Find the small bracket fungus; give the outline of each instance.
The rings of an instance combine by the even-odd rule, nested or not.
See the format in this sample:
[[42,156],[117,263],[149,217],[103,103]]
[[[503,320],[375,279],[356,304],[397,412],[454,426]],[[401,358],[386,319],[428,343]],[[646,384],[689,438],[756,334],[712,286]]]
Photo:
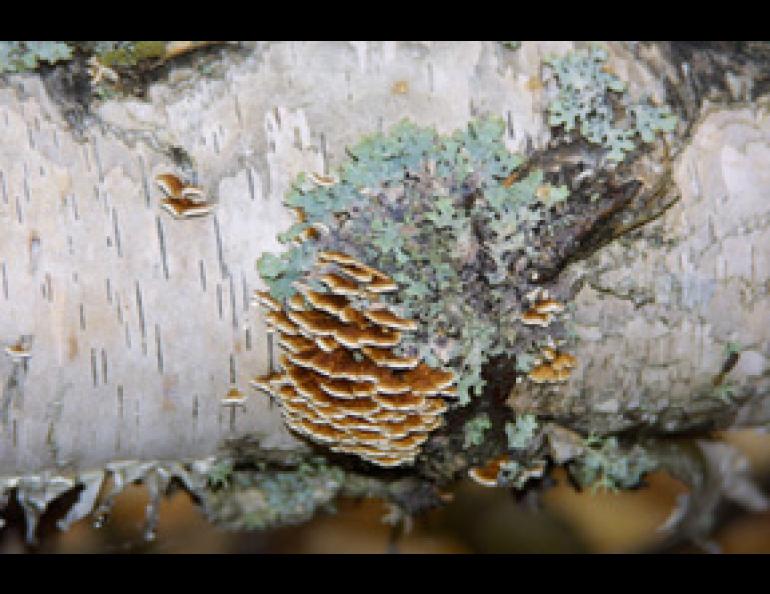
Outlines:
[[228,391],[224,398],[222,398],[221,403],[224,406],[243,406],[245,402],[247,396],[240,390],[236,386],[232,386]]
[[161,207],[177,219],[182,219],[208,215],[214,207],[209,203],[207,203],[202,191],[199,187],[185,184],[176,176],[172,174],[160,174],[154,179],[166,196],[161,202]]
[[404,95],[408,93],[409,89],[409,85],[407,81],[403,80],[399,80],[394,82],[391,88],[391,92],[395,95]]
[[527,297],[531,304],[531,307],[521,315],[521,322],[526,325],[532,325],[546,327],[551,323],[555,315],[562,313],[566,307],[563,304],[551,298],[547,290],[538,288],[531,292]]
[[536,460],[529,464],[523,464],[504,455],[488,460],[484,465],[470,468],[468,472],[469,477],[476,483],[486,487],[513,487],[517,489],[522,489],[528,481],[541,478],[546,471],[546,464],[544,460]]
[[490,460],[482,466],[469,468],[468,475],[477,483],[486,487],[496,487],[498,484],[498,475],[501,469],[501,465],[510,459],[506,456],[502,456]]
[[573,355],[565,352],[560,352],[550,347],[545,347],[542,351],[542,355],[544,360],[530,370],[528,374],[528,378],[535,383],[559,383],[567,381],[571,375],[572,369],[576,366],[577,360]]
[[31,336],[22,336],[14,343],[5,347],[4,351],[11,359],[15,363],[23,362],[31,357]]
[[[295,293],[286,299],[286,307],[268,292],[256,291],[253,301],[264,309],[266,323],[278,333],[278,342],[285,352],[279,357],[283,371],[256,378],[251,384],[279,401],[286,424],[297,433],[336,452],[352,454],[380,467],[391,467],[413,462],[430,433],[439,427],[447,407],[443,399],[449,392],[455,380],[454,373],[430,367],[417,357],[401,356],[391,350],[401,342],[402,332],[415,331],[417,323],[401,316],[378,300],[378,295],[399,288],[387,275],[342,252],[319,251],[315,269],[307,274],[304,282],[294,282]],[[325,282],[326,290],[313,290],[309,284],[315,279],[341,279]],[[350,297],[367,295],[365,302],[356,303]]]

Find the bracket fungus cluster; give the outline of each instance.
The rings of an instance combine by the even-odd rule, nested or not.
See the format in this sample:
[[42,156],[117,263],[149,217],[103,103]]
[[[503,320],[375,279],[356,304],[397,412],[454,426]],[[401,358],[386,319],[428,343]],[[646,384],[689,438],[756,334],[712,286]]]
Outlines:
[[447,407],[444,397],[452,395],[456,378],[453,372],[430,367],[418,357],[398,355],[393,349],[401,342],[402,333],[416,330],[417,322],[401,317],[379,299],[380,294],[397,290],[397,284],[385,274],[344,253],[319,250],[314,268],[304,280],[293,283],[297,291],[283,303],[265,291],[255,292],[255,302],[265,310],[265,319],[284,351],[280,359],[282,370],[255,379],[252,384],[280,402],[283,417],[290,428],[313,441],[328,446],[332,451],[353,454],[380,467],[392,467],[413,462],[430,433],[439,427]]
[[567,381],[571,375],[577,361],[575,357],[568,353],[559,351],[550,347],[546,347],[541,350],[542,358],[538,364],[529,371],[528,378],[535,383],[558,383]]
[[184,183],[175,175],[166,173],[156,176],[155,181],[164,193],[166,197],[161,202],[161,206],[176,219],[182,219],[208,215],[212,210],[212,205],[207,202],[202,190],[198,187]]
[[521,320],[523,324],[547,327],[553,320],[555,316],[563,312],[565,308],[563,304],[552,298],[546,289],[538,288],[526,296],[527,301],[531,304],[530,308],[521,315]]

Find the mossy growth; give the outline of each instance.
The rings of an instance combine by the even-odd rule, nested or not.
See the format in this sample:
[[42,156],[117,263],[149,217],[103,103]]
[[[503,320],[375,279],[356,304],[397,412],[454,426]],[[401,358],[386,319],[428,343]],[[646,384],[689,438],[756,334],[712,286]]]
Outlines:
[[95,48],[95,54],[102,65],[109,67],[125,67],[134,66],[141,61],[151,59],[162,59],[166,54],[166,41],[104,41],[98,42]]
[[606,63],[609,54],[602,48],[596,46],[589,51],[576,51],[559,58],[551,57],[545,60],[547,67],[546,77],[555,80],[555,90],[551,89],[552,99],[548,106],[548,121],[551,126],[561,127],[568,133],[577,128],[581,136],[590,143],[603,146],[608,150],[606,157],[609,161],[620,162],[637,147],[637,136],[643,143],[653,143],[658,132],[671,132],[676,128],[677,120],[668,107],[653,106],[649,100],[633,101],[627,92],[627,85],[611,72]]
[[233,471],[234,465],[232,461],[228,459],[223,459],[214,464],[209,471],[207,477],[207,483],[211,489],[215,490],[225,488],[229,486]]
[[73,59],[73,49],[67,42],[59,41],[0,41],[0,74],[30,71],[37,69],[43,63],[52,64]]
[[611,491],[634,488],[639,485],[644,474],[656,468],[658,464],[648,453],[645,449],[638,445],[628,448],[621,445],[615,436],[599,437],[591,435],[584,440],[585,449],[584,453],[568,466],[569,473],[581,487],[589,487],[594,491],[601,489]]
[[726,404],[730,404],[738,391],[737,387],[730,382],[725,382],[713,387],[712,394],[714,398]]
[[235,468],[227,462],[211,469],[208,478],[211,491],[207,492],[204,503],[208,517],[220,526],[235,529],[263,529],[302,523],[310,519],[319,508],[330,507],[344,483],[345,474],[340,468],[327,465],[323,458],[313,458],[289,469],[261,468]]
[[373,134],[347,150],[348,158],[335,173],[338,183],[319,186],[303,174],[298,177],[286,197],[285,205],[304,211],[304,218],[278,237],[288,245],[310,226],[320,224],[331,231],[317,239],[294,245],[280,255],[264,253],[256,265],[273,296],[282,301],[294,293],[293,283],[300,278],[312,284],[307,274],[319,249],[343,251],[392,276],[401,289],[383,298],[398,312],[419,322],[419,331],[407,333],[398,348],[404,355],[419,355],[428,365],[452,369],[457,374],[459,402],[465,405],[484,388],[483,365],[498,355],[512,356],[523,348],[516,343],[522,299],[528,288],[527,263],[545,217],[569,197],[566,187],[550,185],[541,170],[522,172],[523,158],[508,151],[503,140],[505,125],[501,118],[484,117],[471,121],[467,127],[446,137],[407,121],[400,122],[384,134]]

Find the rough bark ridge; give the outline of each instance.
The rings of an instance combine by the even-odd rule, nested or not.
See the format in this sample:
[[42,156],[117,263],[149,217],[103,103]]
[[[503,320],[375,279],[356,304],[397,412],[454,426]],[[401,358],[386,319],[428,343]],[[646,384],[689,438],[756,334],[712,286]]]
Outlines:
[[[768,422],[770,283],[769,116],[762,96],[768,84],[764,45],[609,44],[608,68],[627,83],[629,95],[646,95],[673,107],[681,122],[674,136],[608,173],[585,144],[561,142],[544,117],[548,99],[540,79],[544,57],[565,54],[581,44],[526,42],[514,52],[498,43],[260,42],[224,55],[220,74],[204,75],[193,66],[169,70],[167,79],[150,86],[145,100],[120,98],[96,102],[78,130],[69,124],[60,87],[33,74],[8,77],[0,89],[0,220],[0,341],[8,347],[21,343],[31,356],[0,358],[0,498],[14,493],[26,509],[32,539],[36,520],[51,500],[81,484],[82,493],[61,527],[89,513],[101,492],[104,510],[123,483],[141,479],[162,494],[174,476],[201,498],[213,518],[231,526],[259,526],[303,519],[339,492],[387,495],[411,512],[440,502],[439,488],[469,466],[507,449],[503,421],[530,412],[540,421],[539,442],[531,446],[531,457],[567,462],[555,452],[567,442],[551,437],[561,430],[605,436],[625,432],[633,445],[641,437]],[[566,385],[515,384],[504,366],[487,370],[492,385],[486,394],[453,415],[415,470],[373,473],[363,465],[309,458],[310,447],[288,432],[267,398],[252,395],[243,407],[223,408],[219,401],[233,384],[246,391],[249,379],[268,370],[277,355],[260,316],[248,306],[252,290],[263,287],[253,264],[260,253],[282,249],[275,236],[292,222],[281,202],[293,178],[302,171],[324,173],[344,159],[346,147],[370,132],[387,129],[404,117],[448,134],[481,112],[501,115],[507,123],[506,144],[580,193],[602,196],[559,229],[560,244],[540,260],[538,273],[571,298],[569,327],[579,365]],[[175,221],[159,209],[155,174],[178,172],[196,181],[217,206],[210,217]],[[495,423],[483,444],[462,448],[464,422],[485,411]],[[290,489],[308,499],[270,500],[264,494]],[[247,473],[261,463],[271,474]]]

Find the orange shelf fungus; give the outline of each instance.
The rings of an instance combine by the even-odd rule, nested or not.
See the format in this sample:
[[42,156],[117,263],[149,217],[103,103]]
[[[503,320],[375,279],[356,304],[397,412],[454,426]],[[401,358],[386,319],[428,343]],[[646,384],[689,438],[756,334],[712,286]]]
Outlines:
[[500,477],[500,471],[506,469],[504,465],[511,464],[516,464],[512,459],[504,455],[491,459],[482,466],[470,468],[468,474],[474,482],[486,487],[513,486],[520,489],[530,480],[542,478],[547,466],[543,460],[536,460],[524,466],[517,466],[517,470],[514,477]]
[[540,314],[557,314],[563,312],[565,308],[563,304],[555,300],[548,298],[550,299],[543,299],[535,303],[533,307],[534,311]]
[[470,468],[468,472],[470,478],[480,485],[488,487],[494,487],[498,486],[498,477],[502,464],[508,461],[508,456],[503,456],[490,460],[482,466]]
[[221,403],[224,406],[236,406],[243,405],[246,399],[246,395],[240,390],[237,387],[233,386],[228,391],[224,398],[222,398]]
[[212,206],[195,202],[187,198],[166,198],[162,200],[162,207],[175,218],[180,219],[190,218],[207,215],[212,212]]
[[184,184],[178,177],[172,174],[160,174],[155,178],[158,185],[168,197],[180,199],[185,198],[197,203],[205,202],[202,191],[199,187]]
[[339,295],[358,296],[362,294],[358,287],[357,283],[349,280],[339,275],[332,273],[320,275],[319,280],[327,286],[332,293]]
[[24,344],[24,340],[20,340],[12,345],[7,346],[4,350],[7,355],[15,362],[30,358],[31,354],[28,345]]
[[162,208],[171,214],[174,218],[181,219],[204,216],[212,212],[213,206],[207,203],[202,190],[195,186],[185,184],[176,176],[172,174],[160,174],[154,179],[166,196],[161,202]]
[[278,344],[285,350],[280,359],[283,371],[255,379],[251,385],[273,396],[281,405],[284,420],[291,429],[314,442],[328,446],[332,451],[355,455],[380,467],[393,467],[413,462],[430,433],[442,425],[447,406],[443,398],[453,395],[455,373],[432,368],[416,357],[397,355],[392,349],[400,343],[403,332],[416,330],[417,324],[378,304],[359,305],[349,298],[368,296],[375,299],[379,293],[395,290],[397,286],[387,275],[341,252],[320,251],[315,266],[324,268],[313,276],[326,286],[326,292],[314,290],[302,283],[295,283],[298,292],[287,300],[286,307],[263,292],[256,292],[254,302],[264,309],[266,323],[279,333]]
[[550,297],[547,291],[543,289],[537,289],[527,295],[527,299],[531,302],[531,307],[520,316],[521,322],[527,325],[535,325],[543,327],[547,327],[552,321],[554,316],[561,313],[565,310],[565,305]]
[[269,292],[265,291],[255,291],[253,297],[252,302],[267,308],[273,311],[282,311],[282,306],[280,302],[272,297]]
[[557,351],[550,347],[545,347],[542,351],[545,361],[534,367],[528,372],[528,378],[535,383],[560,383],[568,380],[577,362],[576,358],[571,354]]

